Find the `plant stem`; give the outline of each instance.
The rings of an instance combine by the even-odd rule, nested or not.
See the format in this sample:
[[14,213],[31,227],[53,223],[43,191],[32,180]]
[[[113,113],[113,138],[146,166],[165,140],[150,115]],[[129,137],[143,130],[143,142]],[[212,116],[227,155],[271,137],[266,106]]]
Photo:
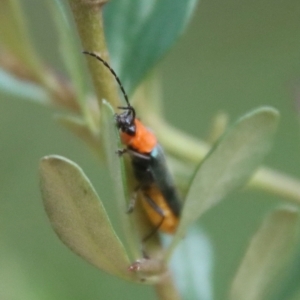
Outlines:
[[[150,124],[157,134],[159,139],[162,143],[167,152],[179,158],[183,161],[189,161],[196,165],[198,165],[204,158],[210,149],[210,146],[203,141],[195,139],[165,123],[163,120],[156,120],[152,123],[153,119]],[[270,193],[276,196],[279,196],[286,200],[300,204],[300,180],[282,172],[263,166],[255,173],[248,183],[246,187],[252,188]],[[160,130],[155,130],[155,126]]]
[[[75,21],[81,41],[84,50],[95,52],[99,54],[104,60],[108,61],[108,54],[104,36],[102,14],[101,9],[105,1],[94,0],[68,0],[73,13]],[[115,109],[119,104],[119,98],[114,79],[105,67],[101,63],[97,62],[90,58],[88,58],[89,67],[91,72],[98,100],[101,104],[102,99],[106,99]],[[155,284],[155,289],[159,299],[164,300],[179,300],[180,298],[171,277],[168,273],[159,283]]]
[[[102,8],[106,1],[104,0],[69,0],[69,4],[72,10],[80,39],[84,50],[94,52],[100,55],[104,60],[108,61],[108,53],[105,40],[103,25]],[[87,57],[88,63],[100,107],[102,99],[106,99],[113,107],[115,110],[120,103],[118,92],[114,78],[103,64],[97,61],[93,58]]]
[[174,284],[170,274],[167,274],[165,278],[154,286],[155,288],[156,293],[158,297],[158,299],[165,300],[180,300],[181,298]]
[[275,195],[294,202],[299,205],[300,203],[300,184],[299,180],[288,175],[273,169],[266,167],[262,167],[256,172],[247,186],[248,187],[256,189],[265,191],[271,193]]
[[181,298],[177,290],[171,277],[170,273],[168,273],[160,282],[155,285],[155,290],[159,300],[180,300]]

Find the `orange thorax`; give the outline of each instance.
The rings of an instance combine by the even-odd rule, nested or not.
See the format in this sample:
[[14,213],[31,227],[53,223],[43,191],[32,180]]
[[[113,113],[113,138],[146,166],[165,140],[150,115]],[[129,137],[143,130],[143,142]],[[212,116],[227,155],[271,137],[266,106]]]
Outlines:
[[157,140],[154,134],[148,129],[137,119],[135,119],[136,132],[134,136],[129,135],[124,132],[121,132],[120,134],[122,142],[125,145],[140,153],[150,153],[157,144]]

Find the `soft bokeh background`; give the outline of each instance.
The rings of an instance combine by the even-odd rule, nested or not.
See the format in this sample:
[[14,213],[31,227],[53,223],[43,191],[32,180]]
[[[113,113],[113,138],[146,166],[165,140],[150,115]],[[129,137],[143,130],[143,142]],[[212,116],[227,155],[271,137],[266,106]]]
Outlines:
[[[160,65],[165,95],[165,110],[168,121],[196,137],[206,137],[211,119],[220,109],[227,112],[233,120],[253,108],[264,105],[272,105],[281,111],[282,119],[273,150],[266,160],[266,164],[295,176],[299,176],[299,129],[298,116],[295,107],[297,83],[300,91],[300,5],[298,0],[277,1],[265,0],[261,1],[221,0],[212,1],[202,0],[187,31]],[[23,101],[2,95],[0,103],[0,145],[1,159],[0,218],[1,237],[0,258],[0,300],[37,299],[70,299],[74,300],[89,299],[154,299],[151,288],[130,284],[114,278],[99,271],[72,253],[57,238],[51,228],[44,212],[38,186],[37,170],[40,157],[50,154],[61,154],[77,162],[85,171],[97,189],[109,212],[113,214],[114,209],[105,187],[109,183],[105,171],[82,143],[54,122],[52,118],[54,111]],[[225,299],[230,282],[251,236],[255,231],[266,212],[280,203],[280,198],[262,192],[246,191],[236,193],[204,216],[201,223],[211,237],[215,250],[214,288],[215,299]],[[46,7],[41,1],[28,0],[23,4],[30,17],[31,30],[40,53],[51,64],[59,68],[57,38]]]

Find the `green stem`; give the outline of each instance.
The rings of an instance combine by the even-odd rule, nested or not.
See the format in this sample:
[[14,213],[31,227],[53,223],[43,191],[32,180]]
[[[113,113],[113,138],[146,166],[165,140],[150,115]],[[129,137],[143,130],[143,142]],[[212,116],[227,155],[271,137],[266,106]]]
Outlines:
[[[163,120],[157,120],[151,124],[151,125],[157,134],[159,139],[168,153],[170,153],[183,161],[188,161],[196,165],[198,165],[204,158],[209,151],[210,146],[203,141],[195,139],[165,123]],[[293,202],[300,204],[300,180],[282,172],[263,166],[257,171],[249,182],[247,186],[248,187],[267,192]],[[160,128],[157,131],[155,127]]]
[[[100,55],[104,60],[108,61],[108,53],[105,40],[103,25],[102,8],[106,1],[94,0],[68,0],[73,13],[74,19],[76,24],[83,48],[83,50],[94,52]],[[88,64],[94,84],[95,89],[100,106],[102,99],[106,99],[113,107],[115,110],[120,103],[118,92],[114,78],[103,64],[90,57],[87,57]]]
[[163,279],[155,285],[155,290],[159,300],[180,300],[181,298],[173,281],[170,275],[170,273],[167,273]]
[[[263,166],[257,171],[249,182],[247,186],[248,187],[264,191],[294,202],[300,205],[300,180],[282,172]],[[209,150],[209,145],[202,141],[198,141],[177,130],[169,125],[164,126],[164,122],[161,122],[162,126],[159,125],[157,121],[155,126],[159,126],[160,132],[161,140],[167,152],[171,153],[182,159],[184,162],[188,160],[198,165],[202,161]]]
[[281,172],[272,169],[267,167],[261,167],[255,174],[252,178],[247,187],[265,191],[275,195],[294,202],[299,205],[300,203],[300,182],[299,180]]

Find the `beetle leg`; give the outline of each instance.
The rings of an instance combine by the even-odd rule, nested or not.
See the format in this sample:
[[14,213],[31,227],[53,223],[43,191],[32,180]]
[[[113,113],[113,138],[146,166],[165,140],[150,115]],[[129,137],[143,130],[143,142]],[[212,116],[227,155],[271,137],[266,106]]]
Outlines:
[[134,209],[136,203],[137,197],[135,192],[134,194],[131,198],[126,212],[128,214],[132,213]]
[[133,194],[129,202],[128,208],[126,212],[127,214],[128,212],[128,214],[133,212],[136,202],[137,198],[137,194],[141,187],[141,185],[138,185],[134,190]]
[[124,149],[118,149],[116,152],[116,153],[119,157],[126,153],[127,153],[127,148],[122,148]]
[[149,239],[158,231],[165,219],[165,215],[163,210],[147,195],[145,193],[145,199],[150,206],[154,209],[157,214],[161,216],[162,219],[161,220],[148,235],[145,236],[142,240],[143,243],[147,241]]

